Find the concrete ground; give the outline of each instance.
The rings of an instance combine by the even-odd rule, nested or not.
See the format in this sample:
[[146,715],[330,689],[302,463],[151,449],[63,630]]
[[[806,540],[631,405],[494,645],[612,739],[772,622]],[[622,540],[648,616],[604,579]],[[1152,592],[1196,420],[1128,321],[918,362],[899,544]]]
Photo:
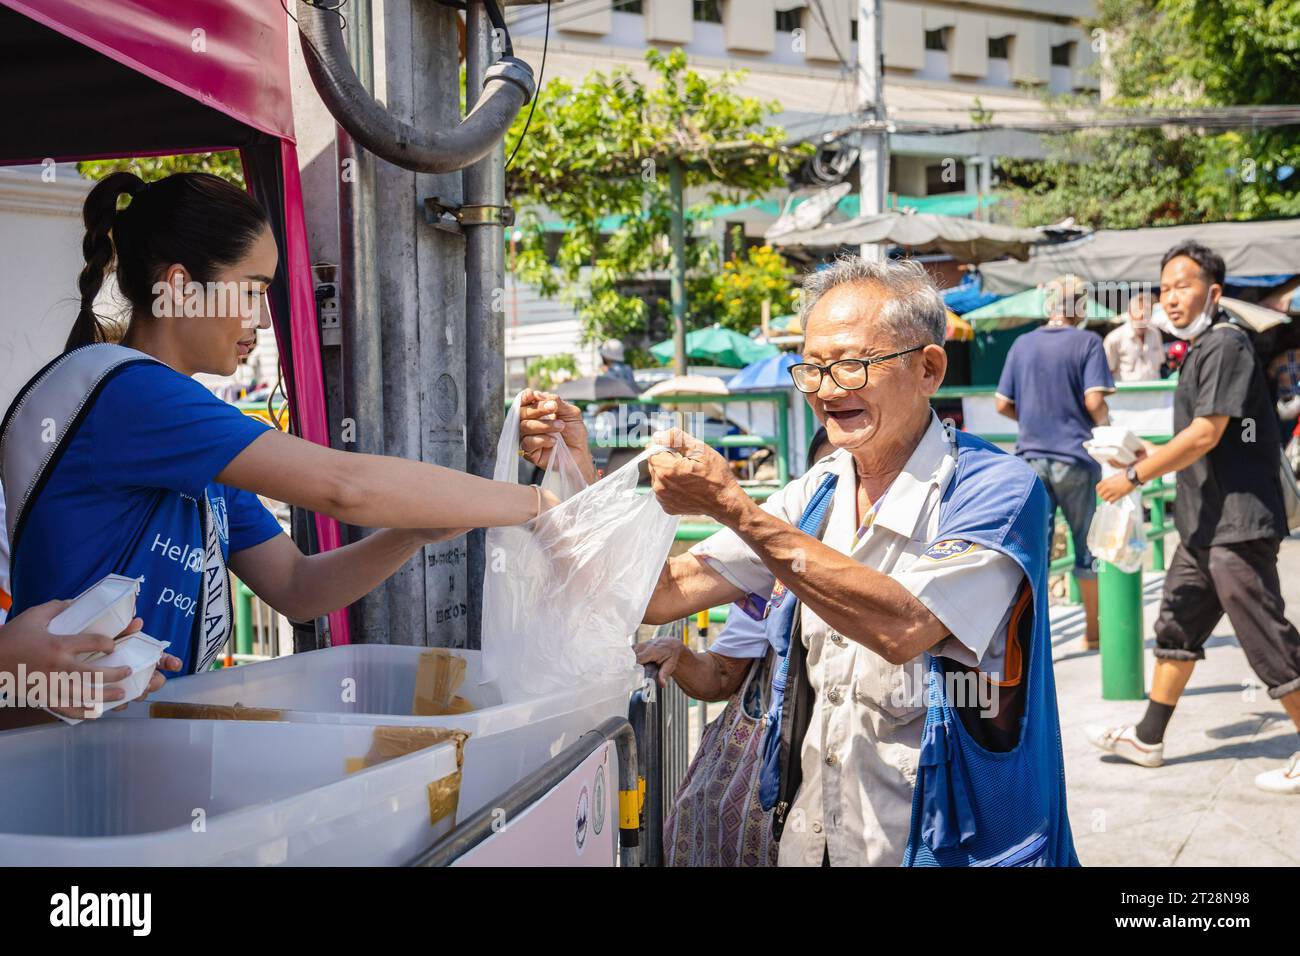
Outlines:
[[[1279,703],[1270,698],[1249,667],[1225,616],[1218,625],[1167,730],[1164,766],[1154,769],[1142,768],[1094,749],[1083,737],[1083,727],[1092,722],[1136,723],[1145,709],[1144,701],[1114,702],[1100,699],[1101,655],[1079,651],[1083,625],[1081,608],[1053,608],[1053,643],[1070,815],[1079,856],[1084,865],[1245,866],[1300,864],[1300,798],[1271,795],[1254,788],[1253,777],[1261,771],[1281,766],[1300,746],[1300,738]],[[1300,536],[1283,542],[1279,570],[1290,619],[1300,622]],[[1151,688],[1153,627],[1164,575],[1147,573],[1145,580],[1146,688]]]
[[[1101,661],[1098,652],[1081,652],[1083,621],[1081,607],[1053,607],[1053,643],[1070,815],[1081,862],[1093,866],[1251,866],[1300,864],[1300,798],[1271,795],[1255,789],[1252,778],[1261,771],[1281,766],[1300,746],[1300,738],[1279,703],[1270,698],[1248,665],[1225,616],[1207,644],[1207,658],[1198,664],[1166,737],[1166,763],[1158,769],[1142,768],[1096,750],[1084,740],[1083,727],[1091,722],[1137,722],[1145,708],[1144,701],[1104,701],[1101,697]],[[1290,618],[1300,623],[1300,536],[1283,542],[1279,569]],[[1145,575],[1146,688],[1150,688],[1154,622],[1164,574]],[[690,729],[692,753],[698,739],[700,707],[691,706]],[[708,705],[709,719],[721,714],[723,703]],[[1176,538],[1169,538],[1168,553],[1171,557]]]

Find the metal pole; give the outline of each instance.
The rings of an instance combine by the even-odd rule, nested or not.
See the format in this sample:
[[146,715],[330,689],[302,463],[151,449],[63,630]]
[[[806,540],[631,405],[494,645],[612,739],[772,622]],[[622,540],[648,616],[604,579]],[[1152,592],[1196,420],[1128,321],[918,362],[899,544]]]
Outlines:
[[[883,212],[888,183],[888,142],[884,124],[885,114],[881,63],[883,51],[881,0],[858,0],[857,83],[859,112],[864,122],[873,125],[861,133],[859,162],[860,178],[860,216],[873,215]],[[876,261],[883,260],[885,253],[884,245],[869,243],[860,245],[860,254],[865,259]]]
[[1164,482],[1162,477],[1155,482],[1159,493],[1151,500],[1151,522],[1152,534],[1151,538],[1152,568],[1156,571],[1165,571],[1165,547],[1164,543],[1165,517]]
[[[341,369],[344,419],[341,431],[344,448],[364,454],[385,453],[382,344],[377,263],[375,158],[363,148],[358,147],[340,126],[335,136],[339,170],[339,193]],[[373,41],[370,0],[354,0],[347,21],[350,60],[360,79],[371,92],[374,87]],[[351,623],[356,642],[389,643],[387,590],[381,586],[351,605]],[[346,532],[352,542],[361,539],[367,529],[350,528]]]
[[[504,302],[505,238],[503,221],[499,215],[495,219],[480,216],[472,226],[466,216],[466,330],[466,468],[470,473],[490,478],[494,472],[496,444],[504,421],[505,381],[504,352]],[[475,103],[481,94],[485,72],[498,58],[491,25],[483,0],[476,0],[467,7],[466,70],[466,102]],[[486,158],[463,171],[464,205],[469,206],[503,207],[505,203],[504,144],[500,145]],[[468,593],[467,647],[481,648],[482,577],[485,565],[485,531],[476,529],[468,536],[466,570]]]
[[671,299],[673,319],[675,366],[677,375],[687,375],[687,367],[685,316],[686,312],[685,289],[686,268],[685,263],[685,226],[683,196],[683,169],[679,159],[674,155],[669,161],[670,185],[672,211],[671,230],[672,263],[671,268]]
[[1099,626],[1102,666],[1102,697],[1107,700],[1139,700],[1145,697],[1142,636],[1143,630],[1142,595],[1142,571],[1130,573],[1121,571],[1108,562],[1100,562],[1099,581]]

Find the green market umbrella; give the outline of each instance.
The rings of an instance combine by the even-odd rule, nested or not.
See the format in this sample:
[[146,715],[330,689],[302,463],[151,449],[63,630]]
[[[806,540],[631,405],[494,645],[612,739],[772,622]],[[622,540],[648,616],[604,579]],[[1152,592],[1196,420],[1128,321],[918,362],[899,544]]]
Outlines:
[[[1044,288],[1030,288],[963,314],[961,318],[968,322],[980,333],[1015,328],[1048,318]],[[1115,312],[1088,296],[1086,300],[1088,322],[1101,323],[1113,321]]]
[[[776,346],[758,343],[737,332],[716,325],[690,332],[686,336],[686,347],[688,358],[704,361],[721,366],[741,368],[760,360],[778,355],[781,351]],[[674,342],[671,338],[653,346],[649,351],[665,366],[674,360]]]

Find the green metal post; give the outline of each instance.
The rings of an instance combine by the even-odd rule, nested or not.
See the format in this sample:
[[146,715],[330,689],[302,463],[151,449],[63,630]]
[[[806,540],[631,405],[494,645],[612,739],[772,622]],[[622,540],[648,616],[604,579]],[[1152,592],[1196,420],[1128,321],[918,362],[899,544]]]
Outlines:
[[253,651],[252,616],[251,601],[254,593],[240,580],[236,589],[235,626],[236,652],[245,655],[251,655]]
[[1108,562],[1100,562],[1099,581],[1099,627],[1102,667],[1102,695],[1104,700],[1139,700],[1145,697],[1143,654],[1142,574],[1140,570],[1132,573],[1123,572]]
[[776,458],[777,462],[778,482],[782,488],[790,481],[789,457],[790,451],[789,447],[788,410],[788,399],[786,395],[778,395],[777,400],[777,433],[778,445]]
[[1164,482],[1162,477],[1156,481],[1158,493],[1151,501],[1151,522],[1152,534],[1151,543],[1152,565],[1154,571],[1165,571],[1165,550],[1164,545],[1165,515]]
[[682,163],[674,155],[669,161],[671,204],[671,247],[672,255],[671,278],[671,302],[673,318],[675,368],[677,375],[686,375],[688,366],[685,341],[686,289],[684,192]]

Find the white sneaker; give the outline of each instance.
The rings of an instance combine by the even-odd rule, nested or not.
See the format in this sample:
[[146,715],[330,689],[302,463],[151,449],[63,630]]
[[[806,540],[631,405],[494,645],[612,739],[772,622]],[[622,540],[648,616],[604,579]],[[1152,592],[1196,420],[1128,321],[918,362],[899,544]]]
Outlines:
[[1286,794],[1300,794],[1300,751],[1291,757],[1287,766],[1261,773],[1255,777],[1255,785],[1262,790],[1273,793]]
[[1161,766],[1163,762],[1163,743],[1146,744],[1138,739],[1134,725],[1120,726],[1088,725],[1084,730],[1085,735],[1090,743],[1099,749],[1116,755],[1141,766],[1152,768]]

